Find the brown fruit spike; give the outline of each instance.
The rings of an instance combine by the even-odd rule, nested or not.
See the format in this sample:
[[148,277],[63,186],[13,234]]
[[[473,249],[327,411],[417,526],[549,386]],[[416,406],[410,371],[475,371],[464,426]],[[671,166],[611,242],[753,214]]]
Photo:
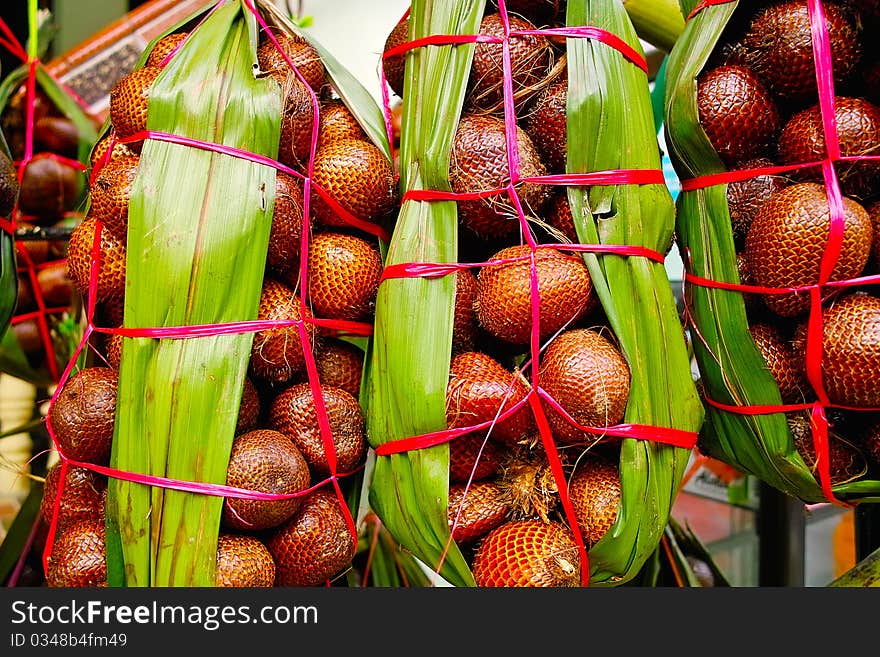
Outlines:
[[[523,258],[510,263],[487,265],[479,272],[477,283],[477,318],[482,327],[493,336],[508,343],[520,345],[527,344],[531,336],[532,320],[530,262],[527,257],[530,252],[529,245],[518,245],[498,251],[491,259],[500,260]],[[589,272],[580,256],[565,254],[555,249],[541,248],[534,254],[537,273],[540,315],[540,338],[546,339],[570,322],[579,320],[588,310],[592,287]]]
[[[121,303],[124,297],[125,287],[125,271],[126,255],[124,243],[109,229],[102,227],[100,238],[100,250],[101,254],[96,292],[96,302],[104,304]],[[68,272],[82,296],[87,296],[89,289],[91,260],[96,224],[94,216],[89,215],[71,231],[68,247]]]
[[319,381],[323,385],[341,388],[356,398],[359,398],[364,362],[364,353],[362,349],[346,341],[330,338],[324,343],[319,354],[316,359],[316,365]]
[[327,232],[314,235],[309,246],[309,269],[308,286],[309,300],[314,313],[322,318],[357,321],[366,318],[374,312],[376,296],[383,269],[383,263],[378,250],[367,240],[347,234]]
[[[465,113],[461,118],[454,140],[450,164],[450,182],[454,193],[472,193],[503,188],[510,180],[508,163],[504,120],[491,116]],[[459,217],[463,224],[477,235],[486,240],[513,235],[519,230],[520,225],[516,211],[507,195],[503,194],[483,199],[458,201]],[[517,126],[516,133],[521,177],[546,176],[546,169],[534,145],[526,132]],[[516,189],[526,215],[538,215],[551,193],[548,186],[531,183],[518,183]]]
[[537,99],[527,119],[526,130],[542,157],[551,175],[565,173],[567,153],[567,135],[566,110],[568,83],[567,77],[563,76],[545,89]]
[[[448,428],[468,427],[491,421],[524,399],[529,394],[529,387],[522,375],[511,373],[493,358],[481,352],[465,352],[454,357],[451,362],[449,379],[446,390],[446,415]],[[474,432],[474,436],[484,436],[488,433],[493,440],[514,445],[531,431],[533,422],[530,409],[525,405],[507,419],[497,422],[491,429]]]
[[[310,473],[306,462],[298,448],[284,434],[271,430],[259,429],[238,436],[234,439],[227,470],[226,485],[253,491],[283,495],[296,493],[307,488],[310,481]],[[224,502],[222,520],[225,527],[247,531],[260,530],[276,526],[289,519],[300,506],[302,498],[297,497],[275,500],[254,500],[242,498],[225,497]]]
[[855,292],[833,302],[823,313],[823,347],[822,370],[824,385],[832,402],[847,406],[870,407],[880,407],[880,298],[861,292]]
[[579,463],[569,483],[569,494],[583,538],[588,548],[594,545],[604,536],[614,523],[617,517],[621,498],[621,487],[618,467],[610,462],[589,457]]
[[[147,126],[147,110],[149,90],[162,69],[155,66],[146,66],[129,73],[119,80],[110,91],[109,102],[109,112],[111,123],[119,139],[124,139],[146,130]],[[138,152],[142,142],[132,143],[128,147]]]
[[[540,82],[548,72],[551,64],[551,48],[546,36],[530,34],[509,37],[509,44],[514,96],[519,104],[535,92],[528,92],[530,87]],[[497,111],[503,102],[503,47],[501,43],[481,43],[475,45],[469,83],[471,87],[467,103],[472,107],[488,111]],[[481,22],[479,34],[496,37],[504,37],[505,33],[501,15],[497,12],[485,14]],[[530,22],[514,14],[507,14],[511,31],[535,30],[535,26]]]
[[89,367],[81,370],[68,379],[49,412],[52,429],[59,444],[60,451],[66,456],[74,460],[105,465],[109,462],[110,451],[113,433],[117,395],[117,371],[107,367]]
[[[276,33],[275,37],[281,47],[280,51],[271,39],[266,38],[258,49],[257,58],[261,70],[268,73],[283,85],[288,78],[298,79],[287,60],[295,67],[314,91],[319,93],[325,82],[325,72],[323,63],[317,50],[302,38],[297,36],[281,33]],[[288,56],[286,60],[282,52]]]
[[296,270],[300,253],[303,222],[303,194],[301,184],[296,178],[279,170],[276,174],[275,199],[266,263],[276,273],[283,275],[289,272]]
[[255,537],[245,535],[219,534],[218,539],[216,574],[216,587],[238,587],[255,588],[272,587],[275,579],[275,565],[271,555],[265,545]]
[[57,502],[58,506],[56,531],[59,535],[72,523],[81,520],[101,520],[103,516],[107,485],[106,478],[88,469],[72,465],[68,466],[60,500],[57,500],[58,487],[61,481],[62,463],[58,462],[47,471],[40,507],[40,518],[47,528],[52,521]]
[[712,145],[726,163],[734,163],[766,155],[780,127],[780,115],[774,100],[764,85],[746,66],[722,66],[702,73],[698,83],[697,102],[701,125]]
[[167,35],[156,42],[147,59],[146,66],[152,66],[161,67],[167,65],[171,60],[164,62],[165,58],[174,53],[180,45],[188,36],[188,32],[181,32]]
[[[269,426],[286,435],[302,453],[314,475],[325,476],[332,474],[319,423],[311,386],[307,383],[301,383],[286,389],[272,403],[269,413]],[[342,389],[322,385],[322,395],[332,436],[336,456],[338,472],[347,473],[361,465],[366,455],[366,441],[364,433],[364,418],[357,399]]]
[[580,561],[577,546],[568,528],[557,522],[546,523],[540,520],[525,520],[504,523],[486,535],[480,543],[474,556],[472,570],[478,587],[571,587],[580,585]]
[[[369,222],[375,222],[392,210],[397,202],[397,190],[391,163],[375,145],[370,142],[356,139],[342,139],[323,143],[317,151],[313,167],[315,183],[346,211],[358,219]],[[326,225],[343,226],[348,224],[315,192],[312,197],[316,219]]]
[[323,102],[320,111],[319,144],[336,141],[340,139],[353,139],[367,141],[368,137],[354,116],[348,109],[342,100],[334,99]]
[[[630,377],[628,365],[618,350],[608,339],[591,329],[574,329],[562,333],[549,344],[541,360],[540,379],[543,388],[579,425],[591,427],[603,427],[615,425],[623,420],[629,395]],[[554,435],[559,440],[566,443],[592,442],[597,439],[596,435],[583,431],[571,425],[566,418],[547,405],[547,418]]]
[[275,586],[289,587],[322,585],[349,566],[356,552],[357,541],[353,538],[339,500],[334,494],[326,490],[318,489],[306,496],[300,509],[289,521],[269,533],[266,543],[276,565]]
[[91,588],[107,586],[107,573],[105,555],[105,534],[104,519],[98,520],[81,520],[71,524],[63,534],[57,536],[51,548],[46,575],[46,582],[49,587]]
[[[383,59],[382,64],[385,77],[388,84],[392,91],[399,97],[403,97],[404,78],[405,66],[405,54],[399,54]],[[408,33],[408,19],[401,19],[391,31],[386,39],[383,50],[385,52],[404,43],[409,40]]]
[[[815,284],[818,280],[821,261],[824,254],[831,224],[828,200],[823,186],[815,183],[800,183],[789,186],[772,196],[763,206],[750,227],[745,244],[745,255],[749,269],[757,286],[783,288]],[[869,215],[863,207],[851,199],[843,198],[845,221],[843,243],[831,277],[831,281],[855,278],[861,274],[868,260],[872,239],[872,229]],[[807,292],[800,293],[764,295],[765,304],[772,310],[783,317],[795,317],[809,310],[810,297]]]
[[[744,242],[748,229],[761,207],[772,195],[785,187],[787,183],[785,177],[776,175],[758,175],[746,180],[732,182],[727,185],[726,195],[733,233],[735,242],[740,245]],[[772,162],[764,157],[747,161],[736,167],[737,170],[754,170],[773,166]]]
[[[789,100],[801,100],[816,93],[816,76],[808,4],[806,0],[793,0],[786,2],[774,3],[758,11],[752,21],[744,40],[747,61],[771,89],[780,96]],[[860,60],[861,47],[857,31],[847,19],[841,8],[826,1],[823,5],[832,55],[832,62],[835,82],[840,82],[848,77]]]
[[809,383],[804,377],[793,348],[784,339],[779,329],[769,323],[758,323],[750,325],[749,330],[765,362],[770,373],[778,385],[783,403],[790,404],[805,402],[812,394]]
[[[305,368],[305,357],[298,327],[294,325],[256,332],[253,343],[250,364],[253,375],[259,378],[278,383],[288,381]],[[273,279],[267,279],[264,283],[258,313],[258,320],[278,321],[308,319],[312,318],[312,313],[306,308],[305,317],[302,316],[300,299],[291,288]],[[306,327],[308,338],[313,347],[318,336],[317,326],[307,322]]]
[[477,290],[476,277],[469,268],[456,271],[455,302],[452,341],[452,355],[473,350],[478,328],[475,305]]
[[261,406],[259,394],[250,378],[245,378],[244,382],[243,389],[235,431],[237,435],[253,430],[257,424],[261,410]]
[[103,167],[91,186],[90,214],[101,219],[105,227],[110,230],[122,240],[127,234],[128,207],[130,199],[131,189],[138,171],[139,157],[135,155],[124,157],[119,157],[108,163]]
[[449,489],[448,520],[453,540],[464,543],[473,541],[481,537],[504,522],[508,509],[504,499],[503,491],[496,482],[476,482],[468,486],[461,484],[452,484]]

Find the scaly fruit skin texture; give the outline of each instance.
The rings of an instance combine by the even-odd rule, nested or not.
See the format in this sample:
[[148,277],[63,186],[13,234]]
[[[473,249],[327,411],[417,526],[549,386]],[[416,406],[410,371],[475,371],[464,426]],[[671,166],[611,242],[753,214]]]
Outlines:
[[51,547],[46,575],[46,582],[49,587],[95,588],[107,586],[107,574],[105,554],[105,533],[104,518],[75,521],[61,534],[56,536],[54,543]]
[[505,447],[491,439],[485,439],[483,435],[467,434],[458,437],[450,441],[449,470],[450,482],[455,483],[466,483],[470,481],[479,481],[491,478],[499,472]]
[[574,541],[570,531],[562,523],[537,520],[524,520],[504,523],[485,536],[478,546],[473,560],[472,569],[477,586],[482,587],[555,587],[578,586],[580,582],[580,562],[577,545]]
[[468,486],[464,484],[452,484],[449,489],[448,518],[453,540],[465,543],[476,540],[504,522],[508,512],[503,490],[496,482],[475,482]]
[[265,543],[276,564],[275,586],[288,587],[322,585],[348,567],[356,552],[356,542],[350,531],[338,498],[328,490],[318,489],[306,496],[300,509],[290,520],[269,533]]
[[118,237],[124,241],[127,231],[128,207],[131,189],[138,171],[140,156],[132,155],[118,157],[104,165],[101,169],[90,188],[90,213],[101,219],[104,228],[111,230]]
[[253,536],[221,533],[218,538],[216,587],[244,587],[261,588],[274,586],[275,565],[271,555],[263,543]]
[[115,418],[117,395],[117,371],[108,367],[89,367],[81,370],[69,378],[53,404],[50,413],[51,425],[60,449],[65,456],[73,460],[106,465],[109,461]]
[[618,467],[613,463],[595,458],[587,458],[577,466],[569,484],[569,494],[581,532],[588,548],[596,544],[612,526],[617,518],[621,495],[621,487]]
[[[124,139],[146,130],[147,124],[147,107],[150,88],[163,69],[157,66],[146,66],[129,73],[117,82],[111,90],[109,100],[109,111],[110,119],[118,139]],[[142,141],[128,143],[129,148],[139,153]]]
[[383,266],[379,251],[368,241],[356,236],[339,233],[328,232],[314,235],[308,248],[309,260],[308,293],[313,313],[322,318],[355,321],[363,320],[373,313]]
[[[397,54],[383,59],[382,64],[385,77],[388,84],[392,91],[399,97],[403,98],[404,75],[406,54]],[[408,33],[408,19],[405,18],[399,21],[390,32],[387,37],[384,45],[383,52],[399,46],[409,40]]]
[[178,48],[188,36],[187,32],[170,33],[157,41],[150,53],[146,62],[146,66],[165,66],[169,62],[163,61],[170,55],[173,57],[172,53],[175,53]]
[[364,352],[358,347],[341,339],[329,338],[324,341],[319,354],[316,358],[316,366],[319,381],[324,385],[343,389],[354,397],[359,399],[364,361]]
[[58,504],[56,532],[60,534],[71,524],[79,520],[90,520],[102,517],[106,496],[107,483],[106,478],[86,468],[75,466],[68,466],[62,492],[61,499],[57,500],[58,487],[61,481],[62,463],[59,461],[48,470],[40,506],[40,518],[47,528],[52,521],[56,503]]
[[[100,238],[100,258],[98,279],[95,292],[96,302],[102,304],[121,304],[124,297],[125,283],[126,251],[124,241],[108,228],[102,226]],[[95,217],[89,213],[73,230],[69,239],[67,264],[69,276],[83,296],[88,295],[91,269],[91,258],[95,232],[97,228]]]
[[782,402],[786,404],[802,403],[812,396],[810,384],[805,378],[794,350],[785,339],[777,326],[767,322],[758,322],[750,325],[749,331],[765,362],[770,373],[779,387]]

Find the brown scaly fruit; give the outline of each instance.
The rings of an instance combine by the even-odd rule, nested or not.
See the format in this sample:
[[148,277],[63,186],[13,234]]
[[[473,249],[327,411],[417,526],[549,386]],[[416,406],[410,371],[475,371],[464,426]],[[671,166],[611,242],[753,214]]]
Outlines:
[[314,127],[314,102],[308,86],[294,76],[289,76],[282,82],[281,91],[283,102],[283,108],[281,120],[281,133],[279,143],[278,159],[281,163],[301,172],[305,173],[311,152],[311,140]]
[[547,214],[547,220],[552,229],[555,231],[554,236],[559,243],[577,243],[579,242],[566,190],[564,187],[554,193],[548,205]]
[[49,412],[51,426],[61,452],[70,459],[103,465],[108,464],[113,433],[117,395],[117,371],[108,367],[85,367],[67,380]]
[[[102,304],[121,303],[124,297],[126,254],[124,242],[109,229],[102,227],[100,237],[100,255],[99,270],[96,291],[96,302]],[[96,218],[89,214],[71,232],[68,248],[68,273],[79,291],[84,297],[88,295],[91,271],[91,259],[96,227]]]
[[567,135],[566,110],[568,83],[567,76],[563,75],[540,93],[526,120],[526,131],[541,155],[549,173],[560,174],[565,172],[567,153]]
[[84,588],[107,587],[107,572],[105,554],[105,529],[104,518],[97,520],[93,519],[76,521],[69,526],[64,533],[57,536],[51,548],[46,575],[46,584],[50,587]]
[[[446,392],[446,421],[449,428],[469,427],[491,421],[525,399],[529,392],[530,387],[520,373],[512,373],[489,355],[478,352],[465,352],[455,356],[451,362]],[[527,435],[533,427],[532,415],[527,405],[523,405],[511,416],[494,424],[491,428],[478,431],[475,435],[485,436],[487,432],[491,438],[501,443],[515,444]]]
[[70,524],[79,520],[100,519],[103,513],[106,498],[107,478],[83,467],[68,465],[59,501],[58,496],[58,487],[61,482],[62,464],[59,460],[47,470],[40,506],[40,515],[42,523],[48,527],[51,523],[57,507],[56,534],[63,533]]
[[[527,344],[531,336],[532,322],[529,245],[518,245],[503,249],[490,258],[499,261],[516,258],[516,261],[484,266],[477,277],[477,297],[476,310],[479,323],[488,333],[507,343],[520,345]],[[539,248],[534,257],[537,273],[540,315],[540,338],[546,339],[570,322],[576,321],[585,315],[589,307],[592,288],[589,272],[581,257],[550,248]]]
[[265,543],[276,564],[275,586],[287,587],[302,586],[318,586],[326,583],[349,566],[356,552],[357,540],[353,537],[339,499],[332,493],[323,489],[317,489],[306,496],[300,509],[291,519],[268,534]]
[[[808,5],[807,0],[791,0],[786,2],[773,3],[757,11],[744,38],[747,62],[774,92],[784,99],[793,101],[802,100],[817,92],[815,64]],[[835,82],[842,82],[852,73],[860,59],[862,50],[857,31],[840,7],[827,2],[823,4],[832,56],[832,63]]]
[[[163,69],[156,66],[146,66],[129,73],[119,80],[110,91],[109,102],[109,116],[117,137],[121,140],[126,139],[146,130],[147,124],[147,107],[150,88]],[[128,143],[129,148],[139,154],[143,141],[139,140]]]
[[[287,436],[302,453],[313,475],[326,476],[331,474],[328,454],[319,424],[313,393],[309,383],[300,383],[292,386],[281,392],[272,403],[269,410],[269,426]],[[337,471],[343,473],[351,472],[362,464],[366,456],[366,445],[364,419],[360,406],[356,398],[340,388],[322,385],[321,390],[335,452]]]
[[66,212],[73,210],[83,181],[82,172],[65,162],[56,159],[48,154],[36,154],[25,166],[20,181],[18,202],[20,213],[27,215],[32,215],[38,222],[47,219],[54,219]]
[[[310,481],[310,473],[303,455],[287,436],[277,431],[265,429],[257,429],[234,437],[227,469],[226,486],[278,495],[292,495],[307,488]],[[276,526],[288,520],[301,505],[302,496],[273,500],[262,500],[228,497],[224,498],[222,521],[225,527],[237,530],[254,531]]]
[[272,222],[266,258],[267,266],[275,273],[283,276],[296,269],[299,261],[303,223],[303,199],[302,184],[294,177],[279,170],[276,174],[275,197]]
[[[880,156],[880,107],[862,98],[836,96],[835,101],[835,118],[841,156]],[[819,105],[815,104],[794,114],[784,125],[779,137],[778,150],[779,159],[784,164],[816,162],[826,157],[826,143],[823,122]],[[836,168],[843,194],[858,200],[867,198],[880,189],[880,164],[873,162],[837,163]],[[810,167],[790,174],[804,180],[822,182],[823,175],[820,167]]]
[[[821,260],[824,254],[831,224],[829,206],[824,186],[814,183],[797,183],[789,186],[773,195],[764,204],[751,224],[745,243],[745,255],[749,269],[757,285],[765,287],[786,288],[815,284],[818,280]],[[843,197],[845,229],[840,253],[833,270],[831,280],[843,280],[858,277],[865,268],[870,252],[872,233],[870,218],[866,210],[854,200]],[[765,304],[776,313],[785,317],[794,317],[808,310],[811,296],[803,292],[764,295]]]
[[486,481],[467,484],[452,484],[449,489],[448,508],[448,520],[453,540],[462,543],[469,543],[483,536],[504,522],[508,510],[501,487],[497,483]]
[[474,350],[478,326],[475,307],[477,286],[476,277],[470,269],[460,269],[456,273],[455,301],[452,340],[452,355]]
[[749,331],[765,362],[770,373],[778,385],[783,404],[803,403],[813,396],[809,383],[805,378],[796,354],[790,343],[786,341],[779,329],[772,324],[765,322],[760,322],[749,325]]
[[[523,34],[508,37],[514,98],[519,106],[535,94],[534,87],[544,79],[552,64],[552,51],[549,40],[544,35]],[[469,80],[469,92],[466,102],[470,108],[492,112],[499,111],[503,103],[503,48],[501,43],[480,42],[475,45]],[[500,12],[485,13],[478,30],[481,35],[503,38],[506,34]],[[508,13],[508,20],[511,31],[535,30],[535,25],[519,16]]]
[[[745,180],[728,183],[726,195],[735,243],[741,246],[745,239],[749,227],[760,208],[772,195],[785,187],[787,183],[787,178],[781,175],[759,174]],[[765,157],[746,161],[735,167],[734,170],[756,170],[772,167],[774,163]]]
[[[828,436],[830,479],[833,485],[849,482],[859,478],[867,472],[867,465],[864,455],[851,443],[829,429]],[[817,464],[813,430],[809,416],[802,413],[787,413],[787,422],[797,451],[809,469],[813,472],[819,482],[819,472]]]
[[[736,263],[741,285],[752,286],[756,285],[754,278],[751,274],[748,267],[748,262],[743,251],[736,253]],[[760,312],[764,309],[763,300],[763,296],[753,292],[743,291],[742,296],[747,313],[752,316]]]
[[[250,366],[253,375],[258,378],[277,383],[286,382],[305,369],[305,356],[299,331],[297,325],[292,325],[259,331],[255,334],[251,351]],[[293,290],[277,280],[267,279],[263,285],[258,314],[258,320],[276,321],[297,320],[304,320],[309,342],[313,349],[318,338],[318,326],[305,320],[312,319],[312,312],[307,308],[303,317],[300,299]]]
[[253,588],[272,587],[275,579],[275,565],[271,555],[265,545],[254,536],[222,533],[218,537],[218,542],[215,583],[217,587],[240,587]]
[[121,354],[123,338],[121,335],[115,334],[111,334],[107,336],[105,347],[105,354],[107,365],[117,370],[118,370],[121,362]]
[[[363,221],[375,223],[391,211],[397,203],[398,195],[391,163],[373,143],[357,139],[341,139],[323,143],[317,150],[313,166],[313,181],[348,213]],[[348,225],[316,191],[311,198],[316,219],[325,225],[342,226]]]
[[243,390],[240,403],[235,432],[238,435],[252,430],[256,428],[259,418],[261,410],[261,401],[257,390],[250,378],[246,377],[244,381]]
[[762,82],[748,67],[727,65],[702,72],[698,80],[697,103],[701,125],[713,147],[725,163],[735,163],[767,155],[780,127],[780,114],[772,95]]
[[323,232],[313,236],[309,245],[308,254],[309,259],[308,298],[315,316],[323,318],[356,321],[365,319],[374,312],[376,296],[383,269],[382,259],[378,249],[365,239],[351,235],[333,232]]
[[[137,155],[127,145],[117,141],[114,133],[109,132],[97,141],[90,154],[89,165],[90,176],[96,176],[103,167],[108,163],[120,157],[133,156]],[[114,146],[110,149],[111,142]]]
[[[405,61],[406,54],[396,54],[382,59],[383,71],[387,82],[392,91],[399,97],[403,97]],[[388,35],[384,44],[383,53],[404,43],[409,40],[408,33],[408,19],[404,18],[397,23]]]
[[473,559],[472,569],[477,586],[482,587],[571,587],[580,585],[580,560],[577,546],[568,528],[558,522],[546,522],[539,520],[508,521],[490,532],[480,541]]
[[139,156],[133,155],[124,157],[118,157],[104,165],[91,185],[90,192],[91,199],[89,213],[102,220],[103,225],[122,239],[127,233],[128,208],[131,195],[131,190],[137,175],[140,160]]
[[[620,423],[623,419],[629,395],[630,379],[629,367],[617,347],[599,333],[590,329],[573,329],[564,332],[554,339],[546,349],[541,360],[540,376],[541,386],[579,425],[589,427],[605,427]],[[571,425],[567,419],[553,408],[546,404],[548,421],[555,437],[561,442],[570,443],[593,442],[597,436]]]
[[298,36],[284,33],[275,33],[278,46],[270,39],[266,38],[259,47],[257,54],[258,62],[261,70],[269,74],[283,85],[288,78],[298,79],[290,63],[296,68],[308,84],[315,92],[319,92],[324,85],[326,80],[324,65],[317,50],[304,39]]
[[364,351],[350,342],[334,338],[327,338],[323,344],[319,353],[316,358],[316,367],[319,381],[324,385],[343,389],[354,397],[359,399],[364,361]]
[[498,473],[502,462],[505,447],[493,440],[480,435],[467,434],[456,437],[449,442],[449,475],[451,483],[464,483],[489,479]]
[[[510,178],[509,173],[504,120],[493,116],[476,114],[463,114],[455,133],[450,162],[450,183],[454,193],[471,193],[504,188]],[[517,213],[506,193],[487,198],[458,201],[459,217],[463,225],[485,240],[514,235],[521,228]],[[546,169],[537,150],[526,132],[517,126],[516,136],[521,178],[547,175]],[[539,215],[551,192],[549,186],[530,183],[517,183],[516,190],[526,215]]]
[[[161,67],[166,65],[171,61],[169,57],[176,53],[178,48],[188,36],[187,32],[170,33],[163,37],[156,42],[147,59],[146,66],[152,66]],[[166,63],[166,58],[169,58]]]
[[[501,467],[501,472],[498,483],[502,488],[510,519],[517,520],[540,519],[549,523],[551,513],[557,506],[559,489],[548,460],[545,450],[540,445],[524,445],[507,452]],[[564,453],[559,453],[560,458],[565,459]]]
[[10,216],[18,200],[19,188],[17,169],[11,160],[1,148],[0,151],[0,216],[7,218]]
[[342,100],[338,99],[332,99],[323,102],[320,108],[318,144],[342,139],[353,139],[367,141],[369,138],[361,126]]
[[872,265],[876,271],[880,271],[880,199],[869,206],[868,210],[871,220],[873,232],[873,239],[871,253],[871,257]]
[[575,515],[585,543],[588,549],[596,544],[608,531],[617,519],[621,496],[621,488],[619,471],[617,465],[605,460],[587,456],[577,465],[569,483],[569,493]]

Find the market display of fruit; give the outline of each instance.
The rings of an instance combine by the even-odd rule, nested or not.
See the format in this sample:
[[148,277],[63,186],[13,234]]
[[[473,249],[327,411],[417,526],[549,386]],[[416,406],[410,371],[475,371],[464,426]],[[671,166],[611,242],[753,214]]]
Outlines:
[[[880,193],[880,114],[869,73],[877,65],[878,52],[871,38],[880,22],[877,2],[789,0],[752,6],[738,1],[700,9],[693,16],[670,58],[666,110],[666,138],[683,186],[678,215],[678,235],[687,255],[686,268],[695,277],[689,288],[689,311],[709,414],[701,449],[805,501],[873,501],[880,492],[880,466],[866,441],[866,428],[880,410],[874,376],[880,369],[880,335],[877,331],[876,224],[871,214]],[[729,292],[718,289],[718,282],[735,284]],[[689,13],[696,3],[682,3]]]

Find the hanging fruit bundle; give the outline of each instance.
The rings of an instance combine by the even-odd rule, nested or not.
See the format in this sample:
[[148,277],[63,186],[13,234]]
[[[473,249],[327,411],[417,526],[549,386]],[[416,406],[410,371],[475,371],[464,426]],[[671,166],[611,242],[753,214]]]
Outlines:
[[358,541],[355,517],[367,450],[360,386],[389,216],[397,201],[380,109],[364,90],[319,44],[303,35],[268,1],[226,0],[199,11],[152,42],[133,71],[111,91],[109,121],[91,154],[91,184],[87,214],[70,238],[69,272],[87,302],[88,329],[49,406],[48,427],[62,459],[48,475],[43,501],[46,576],[49,586],[319,586],[350,569]]
[[685,258],[688,314],[709,416],[701,438],[701,450],[807,502],[880,501],[880,297],[877,292],[880,196],[880,110],[877,79],[880,51],[871,37],[880,25],[880,6],[877,2],[788,0],[775,3],[681,2],[688,24],[670,56],[667,78],[666,129],[671,158],[682,183],[677,230]]
[[0,370],[37,385],[49,385],[58,381],[63,367],[78,339],[77,322],[79,300],[67,275],[66,260],[66,236],[79,221],[87,187],[86,167],[89,150],[94,142],[99,121],[89,113],[83,102],[47,72],[40,58],[47,45],[45,14],[38,14],[34,1],[30,6],[30,36],[26,49],[17,41],[8,26],[0,19],[0,43],[23,62],[6,76],[0,86],[0,124],[8,142],[11,161],[4,163],[4,175],[15,175],[20,185],[18,200],[5,227],[2,246],[3,270],[16,273],[2,289],[3,303],[14,315],[3,317],[0,323]]
[[663,263],[674,229],[674,205],[662,178],[644,57],[633,26],[621,2],[568,1],[566,10],[545,13],[548,3],[416,2],[389,36],[383,57],[383,78],[402,99],[400,157],[401,206],[377,299],[374,341],[367,371],[367,435],[377,454],[370,490],[371,505],[392,534],[431,569],[456,586],[509,586],[618,585],[631,580],[658,546],[703,416],[690,370],[683,330]]

